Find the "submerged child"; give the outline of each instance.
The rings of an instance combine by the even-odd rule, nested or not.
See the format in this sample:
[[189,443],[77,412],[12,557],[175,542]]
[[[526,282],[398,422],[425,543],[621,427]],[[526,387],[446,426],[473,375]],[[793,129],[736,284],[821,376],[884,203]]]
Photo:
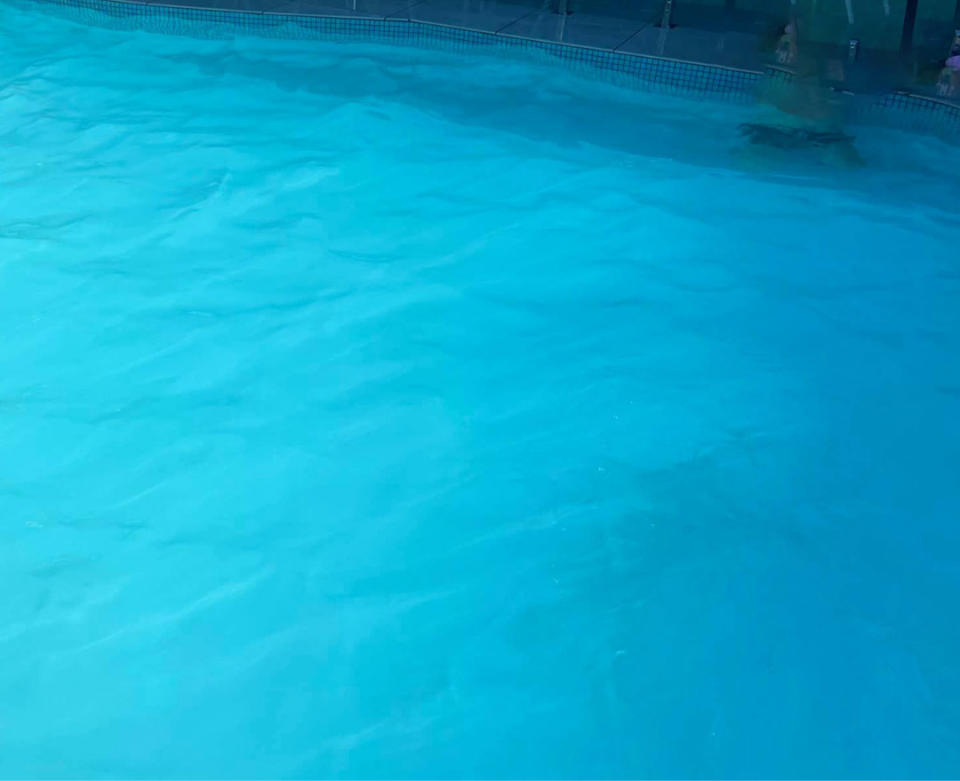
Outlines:
[[813,159],[832,165],[855,168],[864,164],[854,145],[854,138],[842,131],[840,95],[828,84],[844,79],[842,67],[838,71],[836,63],[808,53],[801,56],[797,44],[797,24],[795,20],[786,26],[775,54],[776,64],[790,67],[790,78],[769,78],[764,84],[760,97],[761,115],[756,122],[746,123],[740,126],[741,135],[749,142],[746,157],[751,163],[764,164],[764,155],[757,153],[765,149],[794,156],[799,152],[809,151]]

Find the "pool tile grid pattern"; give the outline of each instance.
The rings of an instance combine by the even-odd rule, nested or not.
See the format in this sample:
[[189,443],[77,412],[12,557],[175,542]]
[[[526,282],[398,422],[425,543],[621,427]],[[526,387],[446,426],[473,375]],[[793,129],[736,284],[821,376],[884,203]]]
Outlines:
[[[364,40],[459,49],[493,48],[551,58],[618,82],[671,93],[707,95],[731,101],[752,103],[763,80],[788,81],[794,77],[787,71],[771,67],[762,72],[543,40],[403,18],[370,16],[319,15],[282,12],[292,3],[282,1],[275,11],[218,9],[187,5],[172,5],[136,0],[33,0],[83,17],[89,23],[186,35],[221,38],[239,34],[254,34],[274,37],[331,40]],[[960,136],[960,106],[908,93],[893,93],[867,99],[860,95],[848,101],[849,114],[857,120],[884,124],[951,137]]]
[[37,0],[45,5],[84,11],[84,20],[92,23],[206,37],[229,37],[236,34],[255,34],[287,38],[313,38],[327,40],[361,40],[420,45],[438,45],[444,48],[473,49],[484,47],[545,56],[617,81],[643,85],[647,88],[676,93],[699,93],[739,102],[752,102],[761,76],[758,72],[643,55],[631,54],[405,19],[291,14],[278,11],[238,11],[137,2],[133,0]]

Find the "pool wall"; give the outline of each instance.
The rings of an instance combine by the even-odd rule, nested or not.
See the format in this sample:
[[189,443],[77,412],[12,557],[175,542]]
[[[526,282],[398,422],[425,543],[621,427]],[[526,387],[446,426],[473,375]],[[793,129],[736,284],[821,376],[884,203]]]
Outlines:
[[[181,6],[135,0],[25,0],[78,20],[98,25],[172,34],[222,38],[242,34],[296,39],[355,40],[458,49],[493,49],[552,60],[618,82],[666,92],[707,96],[728,101],[747,103],[755,101],[758,89],[765,80],[788,81],[794,77],[789,72],[770,67],[764,72],[713,64],[616,51],[468,29],[409,19],[315,15]],[[960,106],[907,92],[868,95],[840,94],[849,121],[890,125],[951,138],[960,136]]]

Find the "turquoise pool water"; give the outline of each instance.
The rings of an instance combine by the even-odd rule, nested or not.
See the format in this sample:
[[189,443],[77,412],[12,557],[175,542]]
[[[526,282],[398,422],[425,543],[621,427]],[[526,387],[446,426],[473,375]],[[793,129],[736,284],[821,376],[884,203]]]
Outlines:
[[98,29],[0,3],[0,775],[7,777],[810,777],[946,777],[960,774],[960,623],[960,258],[960,150],[931,138],[858,128],[862,169],[744,149],[736,128],[760,111],[629,92],[534,62],[408,48],[249,39],[214,41]]

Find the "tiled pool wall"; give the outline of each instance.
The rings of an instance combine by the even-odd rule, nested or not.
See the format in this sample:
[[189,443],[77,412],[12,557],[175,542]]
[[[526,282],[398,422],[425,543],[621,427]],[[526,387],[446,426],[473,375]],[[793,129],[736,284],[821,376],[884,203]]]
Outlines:
[[[453,27],[416,20],[270,13],[177,6],[137,0],[26,0],[67,18],[100,26],[209,38],[230,38],[241,34],[293,39],[382,42],[458,50],[487,48],[556,61],[608,81],[655,90],[746,103],[755,102],[760,85],[765,82],[788,82],[794,78],[790,72],[771,67],[762,72],[653,56],[620,52]],[[934,134],[954,140],[960,138],[960,106],[909,93],[895,93],[867,96],[849,93],[837,95],[849,121],[885,125]]]

